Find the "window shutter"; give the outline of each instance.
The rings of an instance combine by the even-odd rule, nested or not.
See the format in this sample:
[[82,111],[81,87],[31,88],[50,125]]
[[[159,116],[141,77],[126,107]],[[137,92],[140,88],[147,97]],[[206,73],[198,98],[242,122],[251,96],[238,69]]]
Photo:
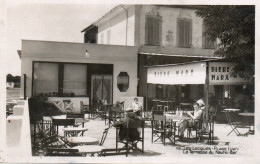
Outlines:
[[146,17],[145,32],[145,44],[150,45],[160,45],[160,21],[158,17],[154,17],[148,16]]
[[149,17],[146,17],[145,26],[145,44],[148,44],[148,34],[149,22],[148,24]]
[[189,41],[188,47],[191,47],[192,45],[192,21],[190,21],[192,20],[188,21],[189,33],[188,39]]

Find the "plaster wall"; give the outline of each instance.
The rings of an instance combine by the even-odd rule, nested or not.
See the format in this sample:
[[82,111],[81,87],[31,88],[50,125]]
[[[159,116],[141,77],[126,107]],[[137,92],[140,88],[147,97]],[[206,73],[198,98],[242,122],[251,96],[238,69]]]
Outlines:
[[[175,8],[165,7],[161,7],[149,5],[143,5],[141,11],[141,23],[140,36],[141,34],[140,41],[141,39],[140,44],[143,45],[145,44],[145,17],[147,14],[156,15],[160,15],[162,18],[162,46],[167,47],[177,47],[177,20],[178,18],[182,18],[191,19],[192,21],[192,48],[202,48],[202,18],[196,16],[195,11],[197,11],[193,9]],[[173,38],[171,39],[168,38]]]
[[[31,95],[32,89],[32,70],[33,61],[63,62],[76,63],[90,63],[109,64],[113,64],[114,68],[113,75],[113,102],[115,103],[120,97],[135,96],[137,95],[137,48],[128,46],[115,46],[80,43],[53,42],[45,41],[40,41],[22,40],[21,75],[26,74],[27,78],[26,83],[26,92],[28,97],[32,96]],[[129,89],[125,92],[120,92],[117,86],[117,77],[120,72],[127,72],[129,76]],[[22,75],[21,84],[21,96],[23,96],[24,90],[23,76]],[[85,54],[86,49],[90,55],[88,59]]]
[[[128,13],[128,20],[127,17],[126,12],[123,8],[119,9],[122,11],[119,14],[98,25],[98,44],[102,44],[119,45],[123,45],[134,46],[135,18],[135,6],[133,6],[126,9]],[[108,34],[110,29],[110,40],[108,36]],[[103,44],[102,41],[102,36],[103,38]],[[126,32],[127,30],[127,34],[126,36]]]

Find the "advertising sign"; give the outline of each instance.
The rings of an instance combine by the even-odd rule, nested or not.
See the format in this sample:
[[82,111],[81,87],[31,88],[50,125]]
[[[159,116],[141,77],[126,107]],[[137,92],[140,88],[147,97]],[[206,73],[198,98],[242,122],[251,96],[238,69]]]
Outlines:
[[233,68],[237,65],[237,63],[221,62],[210,62],[209,65],[209,84],[212,85],[225,85],[238,84],[242,84],[247,83],[250,81],[245,79],[244,78],[237,75],[235,77],[231,76],[231,72]]
[[206,64],[205,62],[201,62],[199,63],[195,63],[179,65],[166,66],[156,67],[149,67],[147,71],[147,83],[158,84],[169,84],[173,85],[182,84],[205,84],[206,74]]

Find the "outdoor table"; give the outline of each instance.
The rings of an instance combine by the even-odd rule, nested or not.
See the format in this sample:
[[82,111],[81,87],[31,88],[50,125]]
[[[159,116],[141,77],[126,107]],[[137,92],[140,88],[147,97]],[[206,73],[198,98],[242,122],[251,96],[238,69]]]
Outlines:
[[77,146],[72,148],[74,149],[78,149],[80,154],[86,155],[88,154],[92,154],[90,155],[91,157],[95,156],[95,154],[99,155],[101,153],[102,149],[105,149],[105,147],[98,145],[88,145],[86,146]]
[[225,114],[227,121],[228,125],[231,127],[231,131],[227,134],[227,136],[231,134],[233,131],[238,135],[240,135],[240,133],[237,128],[237,124],[236,126],[233,121],[232,121],[230,116],[230,112],[238,112],[241,110],[239,109],[227,108],[223,110]]
[[80,132],[82,137],[84,135],[84,131],[85,132],[89,129],[85,128],[73,127],[66,127],[62,129],[64,132],[64,137],[70,136],[71,137],[77,137],[78,135],[79,133],[80,135]]
[[59,115],[57,116],[51,116],[52,119],[66,119],[66,115]]
[[247,121],[248,119],[249,125],[249,131],[245,134],[254,134],[254,124],[252,124],[253,125],[253,129],[251,131],[251,121],[252,117],[254,117],[255,114],[253,113],[238,113],[238,115],[248,118]]
[[171,121],[169,120],[178,121],[191,119],[191,117],[185,116],[181,115],[183,116],[179,115],[167,114],[163,114],[166,116],[166,121]]
[[80,145],[97,145],[99,144],[99,140],[95,138],[91,137],[68,137],[67,140],[69,143]]

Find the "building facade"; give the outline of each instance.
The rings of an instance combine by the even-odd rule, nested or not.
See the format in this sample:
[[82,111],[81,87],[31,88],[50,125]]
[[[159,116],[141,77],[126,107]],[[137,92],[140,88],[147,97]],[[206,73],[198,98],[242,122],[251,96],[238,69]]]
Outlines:
[[22,76],[21,93],[21,97],[25,92],[27,97],[45,95],[51,100],[56,100],[58,96],[69,99],[69,97],[75,99],[75,112],[79,112],[80,104],[78,101],[83,100],[90,104],[96,101],[105,101],[109,104],[113,104],[121,98],[124,97],[137,96],[137,48],[132,46],[122,46],[102,45],[78,43],[52,42],[47,41],[42,41],[22,40],[21,69],[22,74],[27,76]]
[[[157,85],[147,85],[147,70],[144,66],[173,64],[189,62],[215,58],[213,54],[216,46],[216,41],[212,41],[205,36],[203,34],[205,27],[203,23],[203,19],[197,16],[195,12],[199,8],[204,6],[200,6],[162,5],[119,5],[92,24],[91,27],[97,28],[96,36],[97,44],[121,45],[134,46],[138,46],[138,95],[144,97],[148,96],[147,100],[155,98],[174,99],[181,101],[182,98],[189,99],[197,99],[203,96],[203,86],[201,85],[196,86],[182,85],[177,86]],[[85,36],[89,35],[92,31],[87,29],[91,26],[82,31],[85,32]],[[146,95],[149,89],[149,95]]]

